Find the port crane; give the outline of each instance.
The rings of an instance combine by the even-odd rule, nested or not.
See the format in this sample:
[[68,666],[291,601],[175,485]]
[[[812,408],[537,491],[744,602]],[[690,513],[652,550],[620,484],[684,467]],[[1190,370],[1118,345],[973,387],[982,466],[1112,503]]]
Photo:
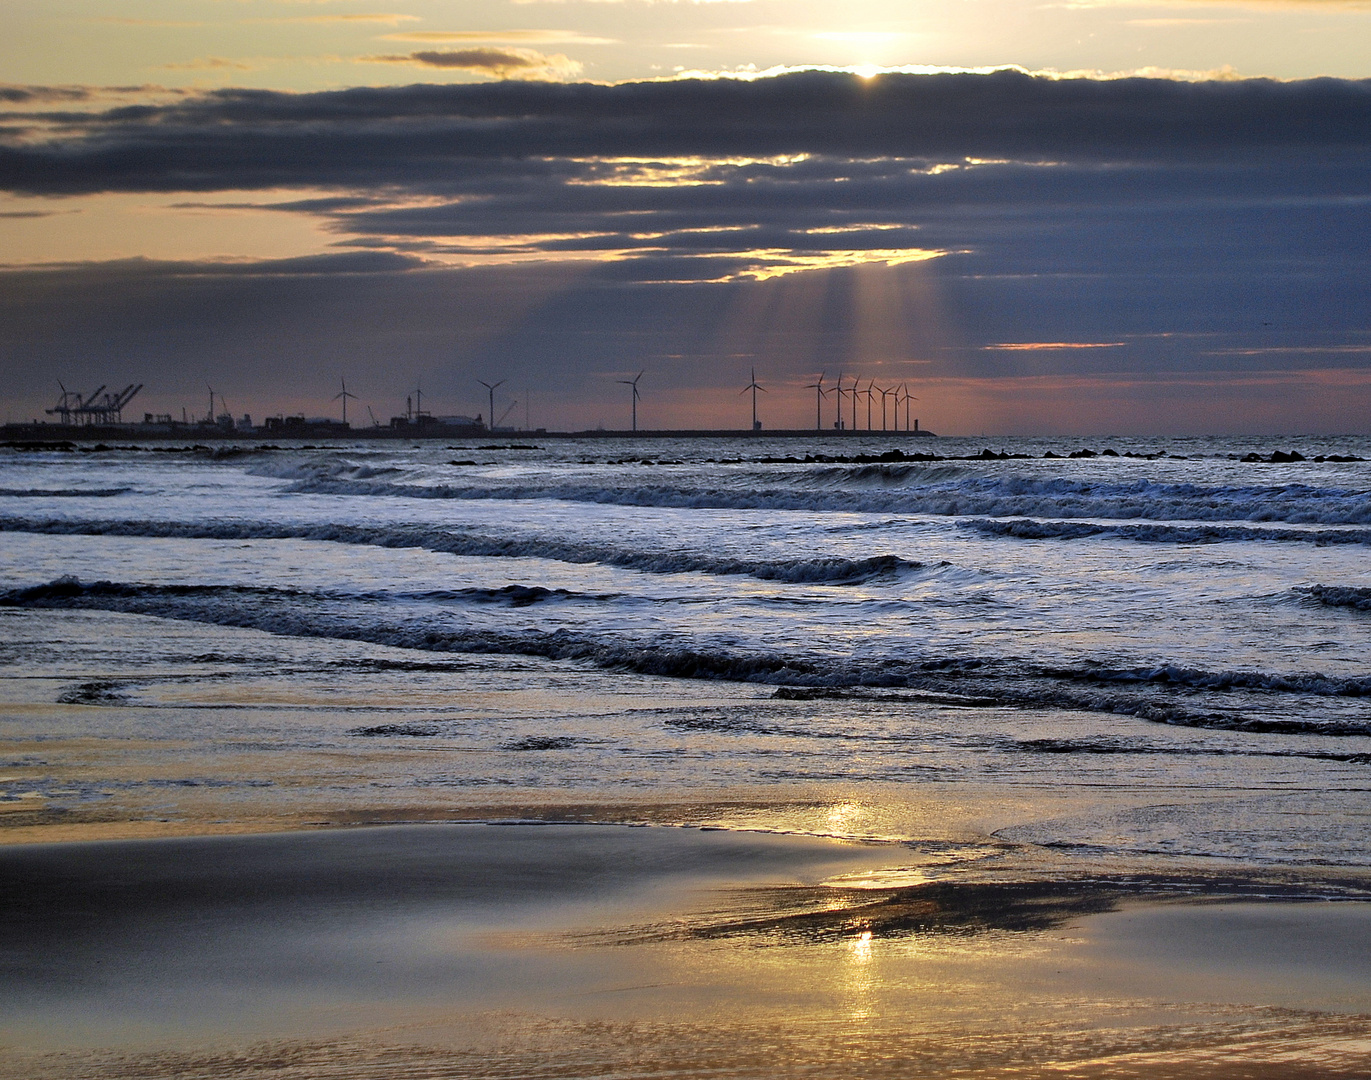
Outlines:
[[490,429],[492,432],[503,425],[505,420],[518,404],[517,400],[511,402],[498,421],[492,424]]
[[61,396],[54,407],[45,410],[46,414],[59,416],[64,425],[104,426],[122,423],[122,410],[141,390],[144,384],[130,384],[117,393],[105,392],[108,384],[102,384],[86,398],[74,391],[70,391],[59,381]]

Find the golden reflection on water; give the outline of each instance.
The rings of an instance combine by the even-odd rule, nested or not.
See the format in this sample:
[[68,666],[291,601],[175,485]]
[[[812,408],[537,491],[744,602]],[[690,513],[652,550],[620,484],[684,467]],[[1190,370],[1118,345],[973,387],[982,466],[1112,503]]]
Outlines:
[[832,807],[827,814],[827,820],[834,833],[845,836],[853,835],[855,821],[864,816],[862,806],[852,802],[843,802]]
[[847,1003],[845,1011],[851,1021],[870,1021],[879,1013],[876,1007],[876,973],[873,963],[873,933],[866,930],[861,932],[847,944],[847,962],[844,973],[844,986]]

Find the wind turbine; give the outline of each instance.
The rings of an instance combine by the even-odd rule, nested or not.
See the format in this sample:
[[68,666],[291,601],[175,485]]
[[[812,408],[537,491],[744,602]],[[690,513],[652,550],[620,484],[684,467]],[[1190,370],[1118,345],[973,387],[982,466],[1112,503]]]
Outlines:
[[70,425],[71,401],[74,397],[79,407],[81,400],[79,394],[69,391],[62,382],[58,380],[62,392],[57,406],[53,409],[46,410],[47,413],[61,415],[63,425]]
[[904,392],[904,399],[906,411],[906,432],[910,431],[910,413],[909,402],[920,399],[908,393],[904,383],[900,385]]
[[760,386],[756,381],[755,376],[755,367],[751,369],[751,382],[739,394],[746,394],[749,390],[752,392],[752,431],[760,430],[760,424],[757,418],[757,402],[756,395],[757,391],[767,392],[764,387]]
[[632,402],[632,431],[636,433],[636,406],[640,396],[637,384],[645,372],[645,368],[636,377],[631,380],[616,380],[617,383],[630,386],[632,392],[631,396]]
[[342,400],[342,424],[347,425],[347,402],[349,398],[356,399],[357,396],[348,391],[346,387],[345,380],[340,378],[340,383],[342,387],[340,394],[334,396],[331,400]]
[[898,414],[899,388],[891,388],[887,389],[877,389],[882,399],[882,432],[887,431],[886,408],[886,400],[888,395],[895,395],[895,400],[896,414],[895,418],[896,424],[896,430],[898,430]]
[[816,384],[809,384],[804,388],[811,388],[816,389],[816,431],[822,431],[822,420],[821,413],[822,399],[827,393],[823,386],[824,371],[821,373]]
[[863,393],[867,399],[868,431],[872,431],[872,404],[874,396],[873,390],[874,386],[874,379],[872,379],[869,384],[867,389]]
[[860,393],[858,379],[854,374],[854,380],[852,388],[848,392],[851,399],[851,430],[855,432],[857,429],[857,400]]
[[494,391],[507,380],[501,380],[494,384],[490,384],[478,379],[480,384],[488,389],[489,395],[489,408],[488,419],[491,431],[493,431],[495,425],[494,420]]
[[842,403],[844,391],[842,387],[843,374],[840,370],[836,388],[837,399],[835,417],[835,430],[842,430]]
[[209,392],[209,411],[206,422],[211,426],[214,422],[214,404],[215,392],[212,387],[207,385]]

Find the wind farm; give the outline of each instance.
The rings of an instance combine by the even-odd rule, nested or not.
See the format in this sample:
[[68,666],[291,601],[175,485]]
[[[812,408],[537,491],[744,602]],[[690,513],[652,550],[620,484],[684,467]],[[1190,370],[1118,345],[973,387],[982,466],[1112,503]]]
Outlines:
[[[546,438],[599,438],[734,437],[751,434],[773,438],[828,436],[934,436],[911,412],[911,402],[919,400],[903,382],[878,387],[875,378],[863,378],[840,371],[833,385],[826,384],[827,372],[821,370],[811,383],[788,383],[786,391],[814,391],[814,426],[768,426],[766,403],[771,394],[755,366],[748,368],[749,380],[734,397],[750,395],[750,422],[704,427],[639,427],[640,384],[649,371],[644,368],[631,378],[611,378],[614,385],[628,387],[628,425],[556,428],[531,426],[528,389],[522,401],[511,397],[507,402],[497,394],[509,379],[473,380],[484,390],[485,408],[475,414],[440,414],[424,407],[425,392],[421,381],[404,398],[404,409],[383,422],[377,417],[377,405],[350,389],[344,377],[338,379],[339,390],[327,400],[339,408],[334,417],[279,412],[254,425],[249,413],[235,419],[222,392],[208,385],[208,407],[203,415],[182,406],[179,419],[173,411],[145,413],[140,421],[124,421],[123,408],[144,389],[144,383],[131,384],[117,393],[108,393],[104,384],[88,395],[68,390],[61,381],[56,404],[44,411],[56,420],[6,424],[0,430],[0,437],[18,442],[76,438],[105,440],[194,438],[201,439],[430,439],[477,435],[536,435]],[[349,420],[349,405],[364,410],[368,421],[357,425]],[[524,425],[515,427],[505,424],[521,403],[524,407]],[[834,409],[831,425],[825,423],[824,406],[831,397]],[[874,401],[880,397],[879,426]],[[787,416],[793,416],[793,405],[785,405]],[[768,407],[780,411],[781,402]]]

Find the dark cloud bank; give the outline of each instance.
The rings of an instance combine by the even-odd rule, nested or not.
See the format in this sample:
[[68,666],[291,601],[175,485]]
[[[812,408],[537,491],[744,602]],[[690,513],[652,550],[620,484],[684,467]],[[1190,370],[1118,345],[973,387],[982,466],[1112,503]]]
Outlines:
[[[739,363],[766,362],[780,379],[822,367],[920,360],[898,373],[930,378],[1362,368],[1371,358],[1371,272],[1371,81],[1057,80],[1005,73],[859,77],[814,71],[771,78],[602,85],[512,82],[357,89],[306,95],[229,89],[157,107],[9,116],[0,158],[0,189],[44,197],[114,192],[200,193],[302,188],[336,194],[282,202],[278,212],[317,216],[337,234],[338,255],[249,266],[125,263],[8,272],[0,289],[0,354],[21,380],[45,379],[85,363],[95,378],[122,366],[146,382],[179,370],[230,370],[254,396],[285,369],[307,395],[338,371],[387,365],[457,387],[486,370],[559,371],[569,394],[595,395],[602,372],[652,365],[661,383],[681,387],[729,382]],[[913,247],[949,253],[929,262],[811,272],[758,283],[781,264],[845,263]],[[1124,341],[1109,350],[1009,351],[982,348],[1001,341]],[[538,261],[442,270],[424,259],[461,252]],[[881,317],[900,326],[872,327],[872,294],[886,297]],[[780,318],[803,292],[807,321]]]

